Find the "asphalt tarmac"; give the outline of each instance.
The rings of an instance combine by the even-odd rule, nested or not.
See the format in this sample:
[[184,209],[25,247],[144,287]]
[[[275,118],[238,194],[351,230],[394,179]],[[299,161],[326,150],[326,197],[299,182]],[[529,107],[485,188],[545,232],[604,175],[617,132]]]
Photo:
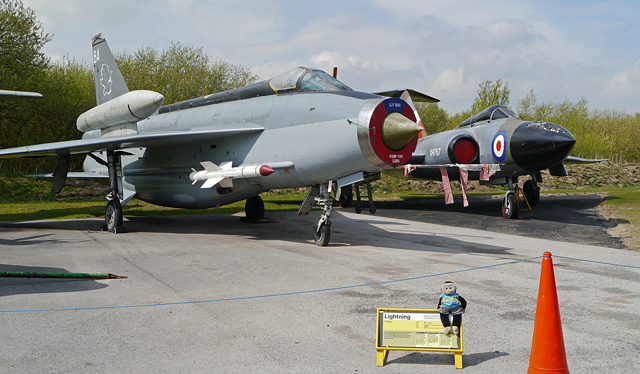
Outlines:
[[[598,215],[597,208],[604,198],[595,194],[579,194],[574,195],[561,195],[541,196],[539,203],[530,210],[521,210],[517,220],[502,220],[502,204],[500,198],[478,198],[469,200],[469,206],[463,207],[462,199],[458,196],[453,204],[446,205],[442,199],[423,199],[403,201],[384,201],[374,202],[376,209],[376,215],[460,227],[465,227],[494,232],[536,238],[545,238],[560,241],[617,248],[624,248],[622,241],[607,234],[604,227],[610,228],[624,222],[620,219],[605,219]],[[369,212],[366,201],[363,210]]]
[[[339,209],[332,217],[331,245],[319,248],[311,242],[311,228],[320,215],[316,210],[303,218],[289,212],[269,213],[271,223],[241,223],[238,215],[205,215],[131,218],[126,221],[127,234],[113,234],[97,231],[102,221],[94,219],[0,223],[0,271],[108,272],[128,278],[105,280],[33,279],[0,278],[0,334],[3,338],[0,363],[2,373],[122,372],[141,373],[171,372],[244,373],[395,373],[456,372],[453,354],[392,351],[384,367],[376,367],[376,308],[435,309],[444,280],[454,281],[469,304],[464,318],[464,373],[523,373],[528,369],[543,251],[552,252],[568,365],[572,373],[639,373],[640,254],[596,241],[590,245],[555,235],[513,235],[508,232],[539,230],[521,228],[532,221],[504,221],[489,213],[471,213],[459,218],[465,221],[451,226],[446,211],[399,210],[380,202],[377,215],[355,214],[351,209]],[[567,216],[544,221],[551,226],[569,225],[568,230],[590,230],[592,225]],[[531,215],[542,216],[546,200]],[[591,215],[580,207],[573,215]],[[432,216],[438,225],[419,217]]]

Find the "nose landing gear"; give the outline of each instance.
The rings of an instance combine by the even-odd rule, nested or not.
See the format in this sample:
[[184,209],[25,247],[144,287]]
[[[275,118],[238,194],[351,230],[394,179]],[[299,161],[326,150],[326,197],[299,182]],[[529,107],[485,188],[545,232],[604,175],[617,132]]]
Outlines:
[[[521,190],[518,185],[517,177],[508,178],[508,190],[503,199],[503,206],[502,208],[503,218],[510,219],[518,219],[520,210],[531,210],[531,207],[536,205],[539,201],[540,197],[540,188],[537,182],[540,177],[532,174],[532,179],[525,182]],[[527,208],[519,209],[520,197],[520,192],[522,195]]]

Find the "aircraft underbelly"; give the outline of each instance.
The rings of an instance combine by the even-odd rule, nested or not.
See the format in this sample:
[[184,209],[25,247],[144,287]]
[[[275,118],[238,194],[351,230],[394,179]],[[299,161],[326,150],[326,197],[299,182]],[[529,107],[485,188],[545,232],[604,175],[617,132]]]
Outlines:
[[197,185],[192,185],[190,181],[176,178],[168,175],[162,175],[160,176],[136,176],[134,180],[135,182],[138,198],[143,201],[162,206],[179,208],[198,209],[215,207],[224,205],[249,198],[256,195],[262,191],[243,180],[234,180],[233,189],[206,188],[201,188]]

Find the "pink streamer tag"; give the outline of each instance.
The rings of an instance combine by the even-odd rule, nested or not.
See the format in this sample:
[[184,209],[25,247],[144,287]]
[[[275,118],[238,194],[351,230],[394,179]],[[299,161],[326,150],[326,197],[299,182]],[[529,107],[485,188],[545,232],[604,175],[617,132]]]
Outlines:
[[460,169],[459,168],[461,186],[462,188],[463,202],[463,206],[465,207],[469,206],[469,205],[466,192],[467,188],[468,180],[468,170]]
[[404,176],[408,176],[413,171],[417,169],[417,166],[412,165],[410,164],[406,164],[408,165],[404,165]]
[[452,193],[450,181],[448,175],[447,168],[443,167],[438,168],[440,169],[442,177],[443,184],[445,197],[445,204],[450,204],[454,203],[454,201]]
[[496,172],[497,171],[493,171],[489,172],[488,168],[489,170],[488,164],[482,164],[482,168],[481,170],[479,179],[483,181],[489,181],[490,177],[494,175]]

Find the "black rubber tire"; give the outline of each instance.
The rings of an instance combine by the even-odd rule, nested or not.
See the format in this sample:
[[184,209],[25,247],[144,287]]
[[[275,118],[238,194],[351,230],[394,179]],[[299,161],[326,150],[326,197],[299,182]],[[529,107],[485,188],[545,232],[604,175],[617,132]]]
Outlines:
[[256,196],[246,200],[245,205],[245,211],[246,217],[249,221],[256,222],[260,221],[260,220],[264,219],[265,213],[265,209],[263,200],[260,196]]
[[105,212],[105,224],[108,231],[112,232],[116,232],[116,228],[122,227],[123,218],[123,214],[121,205],[119,200],[115,199],[109,201],[106,207]]
[[343,208],[348,208],[352,206],[353,204],[353,189],[352,185],[348,185],[348,186],[341,187],[341,193],[339,201],[339,205]]
[[525,196],[530,206],[536,206],[539,201],[540,196],[540,192],[539,188],[533,180],[529,180],[524,183],[522,191]]
[[519,212],[516,198],[514,194],[508,194],[504,200],[503,198],[503,217],[507,219],[517,219],[519,216]]
[[319,246],[326,246],[329,244],[330,238],[330,226],[323,224],[322,224],[318,231],[318,226],[314,224],[313,230],[315,243]]

